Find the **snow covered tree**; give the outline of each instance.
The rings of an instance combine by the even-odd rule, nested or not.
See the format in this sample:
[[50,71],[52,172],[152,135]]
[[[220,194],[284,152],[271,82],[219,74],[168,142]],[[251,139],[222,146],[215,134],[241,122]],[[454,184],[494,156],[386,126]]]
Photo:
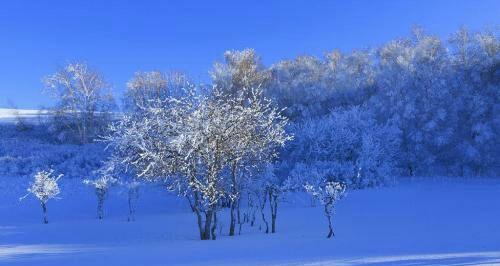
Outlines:
[[360,105],[374,94],[374,84],[376,73],[373,61],[373,54],[370,50],[364,51],[355,51],[349,55],[336,50],[330,53],[323,59],[312,56],[301,56],[294,59],[281,61],[270,67],[271,79],[266,94],[276,102],[280,108],[286,108],[283,113],[293,122],[308,119],[318,118],[327,114],[334,108],[347,108],[351,106]]
[[160,105],[155,107],[160,107],[165,104],[168,97],[176,93],[184,87],[188,86],[189,82],[187,75],[180,72],[172,72],[164,73],[157,71],[152,71],[148,72],[136,72],[131,80],[127,82],[127,89],[124,96],[124,104],[126,109],[131,112],[141,112],[149,107],[154,107],[153,105]]
[[323,180],[320,184],[310,185],[312,184],[305,184],[304,189],[313,196],[319,199],[319,200],[324,207],[325,216],[327,217],[329,230],[327,238],[331,238],[334,234],[332,220],[336,204],[339,200],[345,196],[346,190],[346,184],[340,182],[330,181]]
[[398,145],[398,129],[389,125],[377,125],[370,112],[358,107],[354,107],[348,110],[333,110],[331,114],[325,117],[307,120],[293,125],[290,130],[295,133],[294,140],[286,147],[282,157],[283,161],[280,167],[281,176],[289,176],[300,181],[297,183],[314,182],[309,179],[317,176],[321,179],[322,175],[328,175],[334,177],[333,181],[341,181],[354,188],[359,188],[384,184],[393,174],[397,173],[395,158]]
[[95,191],[95,193],[97,197],[97,215],[98,219],[103,219],[104,217],[104,202],[107,196],[110,187],[117,184],[119,180],[109,175],[104,174],[106,175],[102,175],[98,178],[92,180],[90,179],[85,179],[83,182],[84,184],[92,187]]
[[[235,220],[234,212],[238,207],[240,193],[239,189],[241,184],[238,178],[241,165],[250,166],[276,156],[276,148],[284,144],[289,138],[284,131],[286,121],[268,101],[261,99],[261,95],[255,91],[250,99],[246,99],[247,105],[239,105],[239,98],[232,98],[215,87],[212,95],[196,109],[181,129],[183,138],[175,142],[182,149],[187,149],[187,154],[198,157],[197,162],[202,164],[197,170],[198,174],[204,173],[202,181],[195,176],[190,187],[209,200],[204,203],[193,198],[193,202],[201,202],[207,214],[206,221],[214,212],[218,201],[227,196],[231,201],[230,234],[234,235]],[[223,177],[225,167],[231,169],[229,184]]]
[[48,222],[47,213],[47,209],[46,205],[49,200],[57,197],[60,191],[57,181],[64,175],[53,176],[54,170],[50,169],[51,170],[37,172],[34,176],[34,182],[30,184],[32,185],[26,190],[30,193],[20,199],[24,199],[27,195],[31,194],[36,197],[39,201],[41,205],[43,213],[43,221],[46,225]]
[[[111,134],[105,138],[109,143],[114,153],[126,167],[131,167],[137,177],[149,181],[161,181],[171,190],[188,199],[192,204],[192,208],[196,215],[201,239],[211,239],[211,223],[213,219],[213,211],[216,206],[216,202],[221,194],[215,185],[214,169],[207,169],[212,171],[210,175],[206,175],[204,165],[198,159],[198,153],[192,152],[189,143],[197,141],[192,139],[196,135],[189,135],[188,126],[195,127],[201,121],[199,116],[201,112],[194,113],[200,105],[202,100],[196,92],[196,88],[191,86],[184,88],[184,94],[166,97],[166,104],[153,104],[144,109],[139,115],[126,115],[119,121],[110,127]],[[214,208],[204,217],[205,211],[203,202]],[[198,132],[204,128],[200,125]],[[157,102],[161,99],[152,99]]]
[[118,156],[122,156],[122,162],[134,168],[138,177],[150,180],[161,180],[184,197],[188,199],[196,216],[201,239],[214,239],[217,213],[222,199],[234,196],[239,197],[239,191],[227,189],[232,186],[234,179],[224,177],[226,170],[241,162],[257,162],[276,156],[275,148],[284,144],[288,137],[283,130],[286,122],[268,101],[261,99],[260,94],[255,91],[253,98],[248,99],[246,105],[241,105],[239,99],[230,97],[222,90],[214,87],[210,95],[200,95],[196,93],[196,88],[188,87],[183,95],[167,98],[168,104],[158,107],[151,107],[140,117],[126,116],[111,128],[113,133],[107,139],[117,152]]
[[[229,101],[234,113],[234,132],[228,135],[228,146],[227,151],[228,163],[230,170],[230,180],[227,194],[230,201],[230,226],[229,235],[234,235],[236,222],[235,211],[238,213],[237,220],[240,221],[240,202],[241,196],[245,191],[248,186],[256,177],[253,173],[252,169],[259,168],[265,163],[276,159],[278,155],[277,151],[288,141],[291,140],[291,136],[285,132],[285,128],[287,121],[270,102],[262,95],[263,90],[260,88],[251,90],[250,98],[243,99],[236,97]],[[242,101],[247,104],[241,105]]]
[[285,108],[284,113],[291,121],[295,121],[320,115],[324,115],[329,109],[324,107],[328,105],[331,98],[331,90],[329,90],[325,80],[326,65],[317,58],[310,56],[302,56],[292,60],[281,61],[270,67],[271,77],[269,87],[266,91],[266,95],[275,101],[280,108]]
[[212,78],[213,83],[219,90],[223,90],[226,96],[236,97],[240,96],[244,99],[251,97],[251,89],[262,88],[266,88],[270,78],[270,73],[264,67],[260,58],[253,49],[246,49],[239,51],[226,51],[224,54],[225,63],[215,63],[213,69],[210,73]]
[[498,69],[500,53],[500,35],[498,31],[472,32],[463,28],[450,37],[450,50],[453,56],[451,60],[450,90],[453,94],[454,101],[450,103],[454,108],[457,115],[453,142],[446,157],[446,163],[454,168],[457,174],[464,175],[487,175],[499,171],[498,163],[500,156],[497,148],[498,138],[500,132],[498,115],[500,96],[498,92],[500,76]]
[[57,101],[55,109],[55,125],[61,133],[69,130],[72,133],[76,132],[78,142],[83,144],[89,142],[106,128],[111,115],[110,112],[114,106],[114,100],[110,90],[110,86],[104,79],[100,73],[92,69],[85,63],[71,63],[66,66],[55,73],[45,78],[44,81],[47,90]]
[[140,195],[140,189],[142,184],[138,178],[134,168],[122,162],[122,157],[118,156],[120,151],[114,150],[111,155],[104,161],[102,166],[95,172],[98,176],[98,178],[84,180],[84,183],[94,188],[97,198],[98,205],[97,210],[99,219],[104,218],[104,202],[108,195],[109,189],[114,186],[118,186],[118,193],[126,198],[127,202],[128,210],[127,222],[135,221],[135,216],[138,199]]
[[151,104],[159,102],[155,100],[165,100],[168,96],[167,80],[164,74],[158,71],[152,71],[150,72],[136,72],[131,80],[127,82],[127,89],[124,98],[124,102],[126,109],[133,110],[140,110],[146,108]]
[[[284,112],[291,122],[299,124],[305,121],[327,119],[332,110],[348,110],[357,106],[372,113],[375,125],[400,129],[397,137],[399,155],[394,162],[404,175],[457,175],[484,175],[496,171],[495,161],[500,155],[493,147],[499,131],[494,116],[498,94],[494,92],[498,85],[498,57],[500,49],[498,29],[475,32],[461,29],[447,42],[416,27],[410,37],[390,41],[380,47],[348,53],[334,51],[321,58],[309,56],[301,56],[291,60],[280,61],[270,67],[271,77],[265,94],[270,97],[282,108],[286,108]],[[365,149],[369,142],[365,139]]]
[[[276,109],[272,107],[271,103],[264,95],[270,79],[270,73],[263,66],[260,59],[252,48],[239,51],[228,51],[224,54],[225,64],[216,63],[211,73],[215,88],[213,92],[214,98],[220,101],[220,105],[227,105],[231,111],[234,118],[238,118],[234,131],[229,136],[228,154],[229,176],[230,182],[227,189],[227,195],[230,205],[230,217],[229,236],[235,235],[236,220],[241,228],[241,222],[240,199],[249,182],[253,179],[250,168],[255,167],[255,162],[267,161],[276,157],[276,144],[280,145],[289,138],[284,135],[284,126],[287,122]],[[268,119],[275,120],[275,124],[264,121]]]
[[449,126],[454,124],[453,110],[449,110],[454,105],[446,103],[452,98],[450,94],[447,76],[448,59],[444,45],[439,38],[424,34],[421,29],[415,27],[413,37],[406,39],[391,42],[379,49],[380,65],[380,73],[378,84],[381,93],[373,99],[373,109],[381,120],[390,120],[401,129],[401,142],[402,156],[401,167],[406,170],[408,175],[420,174],[431,169],[438,159],[438,151],[444,149],[450,145],[450,130]]
[[135,221],[136,203],[139,197],[139,191],[141,183],[135,180],[130,180],[132,181],[129,181],[124,184],[127,190],[129,214],[127,221]]

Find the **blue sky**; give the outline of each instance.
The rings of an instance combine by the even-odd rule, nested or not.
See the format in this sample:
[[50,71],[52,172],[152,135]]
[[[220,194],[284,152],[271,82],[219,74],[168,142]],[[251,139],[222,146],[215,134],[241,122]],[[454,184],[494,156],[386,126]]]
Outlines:
[[69,61],[84,60],[99,69],[112,84],[118,96],[124,89],[125,83],[137,70],[178,70],[187,72],[197,81],[209,81],[208,72],[214,62],[222,60],[223,51],[230,49],[255,48],[267,65],[279,60],[304,54],[321,55],[336,48],[346,51],[380,44],[391,39],[408,35],[412,25],[422,25],[428,32],[446,37],[463,25],[475,30],[500,26],[500,0],[462,0],[336,1],[158,1],[9,1],[3,2],[0,11],[0,107],[36,108],[43,105],[50,105],[51,101],[42,91],[41,79]]

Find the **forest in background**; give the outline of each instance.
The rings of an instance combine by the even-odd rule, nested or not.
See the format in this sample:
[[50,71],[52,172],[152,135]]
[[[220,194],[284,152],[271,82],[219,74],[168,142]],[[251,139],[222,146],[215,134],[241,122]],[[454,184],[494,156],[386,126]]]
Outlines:
[[[225,62],[216,63],[210,72],[214,86],[235,93],[246,88],[262,88],[263,94],[277,106],[289,120],[287,131],[294,135],[294,140],[284,147],[278,160],[277,171],[283,176],[313,171],[334,171],[341,180],[356,176],[356,171],[363,162],[373,160],[385,170],[384,174],[370,173],[375,178],[383,178],[389,171],[391,176],[481,176],[496,175],[499,169],[500,153],[498,135],[500,121],[499,117],[500,47],[498,31],[472,32],[462,28],[445,40],[426,33],[420,28],[414,28],[410,37],[390,41],[382,46],[345,53],[335,50],[320,58],[312,56],[300,56],[294,59],[281,61],[268,67],[264,66],[255,50],[229,51],[224,54]],[[95,71],[96,90],[89,95],[75,95],[67,98],[67,91],[50,88],[51,75],[45,79],[48,90],[58,99],[54,119],[44,118],[41,124],[28,126],[20,119],[16,127],[9,130],[10,125],[4,125],[0,157],[3,175],[29,175],[42,165],[65,166],[67,158],[73,158],[72,145],[92,142],[104,133],[111,118],[110,114],[117,106],[102,75]],[[136,111],[133,106],[139,103],[143,105],[154,99],[164,99],[180,88],[192,85],[186,73],[150,71],[137,73],[128,83],[122,106],[125,113]],[[94,143],[84,148],[78,147],[78,157],[75,161],[76,168],[97,168],[99,157],[105,157],[100,144]],[[75,120],[85,120],[87,116],[92,117],[81,124],[89,128],[84,137]],[[22,136],[39,145],[21,144],[11,140]],[[201,93],[208,93],[212,86],[196,85]],[[66,166],[66,172],[76,171],[74,166]],[[29,132],[34,126],[41,129]],[[65,148],[58,144],[69,144]],[[49,151],[54,154],[44,156]]]

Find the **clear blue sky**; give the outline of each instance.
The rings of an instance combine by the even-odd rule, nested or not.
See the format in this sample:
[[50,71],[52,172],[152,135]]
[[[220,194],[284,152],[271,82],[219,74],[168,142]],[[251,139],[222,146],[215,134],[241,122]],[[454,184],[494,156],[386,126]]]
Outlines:
[[345,51],[380,44],[391,39],[408,35],[412,25],[418,24],[426,28],[428,32],[445,37],[462,26],[475,30],[500,26],[500,0],[446,0],[342,1],[338,0],[328,1],[162,1],[41,1],[5,0],[0,7],[0,107],[9,107],[13,104],[20,108],[34,108],[52,103],[42,92],[41,79],[69,61],[84,60],[98,68],[113,85],[118,94],[124,90],[125,83],[136,70],[176,70],[187,71],[196,81],[208,81],[208,72],[213,62],[222,60],[223,51],[230,49],[255,48],[266,64],[303,54],[320,55],[337,47]]

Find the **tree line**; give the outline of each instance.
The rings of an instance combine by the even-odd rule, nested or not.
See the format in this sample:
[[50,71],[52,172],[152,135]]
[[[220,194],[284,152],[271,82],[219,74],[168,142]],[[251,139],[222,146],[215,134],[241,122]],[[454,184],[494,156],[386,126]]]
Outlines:
[[[216,239],[217,213],[226,208],[230,211],[229,235],[235,235],[244,222],[252,223],[257,212],[261,213],[267,232],[275,232],[278,203],[287,192],[303,190],[324,205],[329,224],[329,237],[334,235],[331,221],[334,203],[341,198],[347,188],[356,189],[383,184],[397,176],[483,176],[498,173],[499,150],[498,145],[499,116],[500,46],[498,31],[471,32],[462,28],[446,40],[425,33],[421,28],[414,28],[410,37],[394,40],[378,47],[345,53],[335,50],[322,57],[302,56],[266,67],[253,49],[225,52],[223,62],[215,64],[210,72],[212,85],[194,84],[184,73],[137,72],[127,85],[120,116],[113,115],[114,100],[102,75],[84,63],[71,64],[46,79],[47,88],[59,99],[54,114],[54,125],[61,139],[69,139],[83,144],[96,140],[106,142],[112,154],[97,173],[96,179],[125,178],[132,180],[161,182],[170,190],[186,198],[196,218],[200,239]],[[266,204],[270,211],[270,226],[264,213]],[[248,208],[240,208],[243,201]],[[87,184],[103,184],[96,181]]]

